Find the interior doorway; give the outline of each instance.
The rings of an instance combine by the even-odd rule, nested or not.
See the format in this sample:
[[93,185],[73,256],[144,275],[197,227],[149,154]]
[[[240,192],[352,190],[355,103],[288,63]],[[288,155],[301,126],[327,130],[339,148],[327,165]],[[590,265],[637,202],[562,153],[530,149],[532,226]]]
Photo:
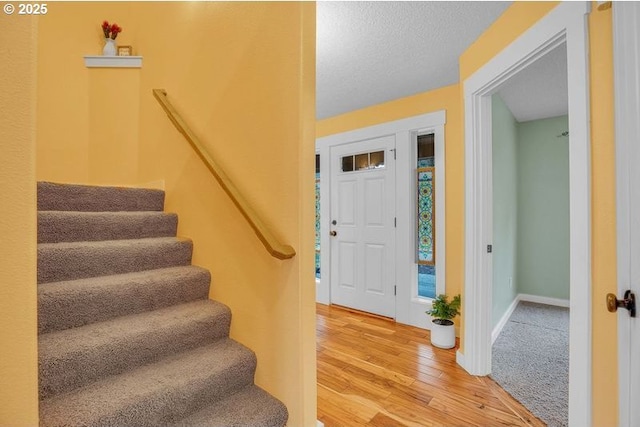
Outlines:
[[587,64],[587,39],[588,29],[585,16],[590,11],[587,3],[562,3],[553,10],[465,81],[465,149],[467,157],[465,180],[465,205],[466,213],[465,236],[465,298],[468,303],[465,307],[465,343],[464,354],[459,353],[459,363],[474,375],[487,375],[491,373],[492,303],[492,284],[491,241],[493,237],[491,133],[491,97],[503,83],[563,43],[567,43],[567,69],[571,78],[568,82],[569,130],[572,142],[569,147],[569,205],[571,220],[569,233],[570,255],[570,286],[571,300],[570,329],[569,424],[591,426],[591,413],[583,410],[591,405],[591,328],[589,310],[591,306],[590,237],[590,151]]
[[492,97],[492,192],[493,229],[491,261],[492,315],[492,332],[491,377],[536,416],[549,425],[568,426],[568,415],[570,284],[569,273],[569,235],[570,225],[569,202],[569,153],[567,69],[566,43],[562,43],[504,83]]

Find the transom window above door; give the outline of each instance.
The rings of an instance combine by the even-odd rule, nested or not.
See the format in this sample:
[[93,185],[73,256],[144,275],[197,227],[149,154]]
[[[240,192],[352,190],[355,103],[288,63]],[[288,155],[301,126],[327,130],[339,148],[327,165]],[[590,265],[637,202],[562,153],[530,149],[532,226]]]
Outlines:
[[341,158],[342,172],[351,172],[364,170],[384,168],[385,166],[385,151],[376,151],[374,152],[348,155]]

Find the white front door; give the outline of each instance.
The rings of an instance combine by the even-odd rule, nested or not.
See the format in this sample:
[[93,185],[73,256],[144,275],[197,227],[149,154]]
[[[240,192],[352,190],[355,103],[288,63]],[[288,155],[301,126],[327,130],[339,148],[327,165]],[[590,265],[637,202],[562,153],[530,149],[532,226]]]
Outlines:
[[[640,122],[640,41],[640,4],[636,2],[615,2],[613,7],[614,21],[614,63],[615,85],[617,199],[617,219],[618,299],[622,299],[627,290],[632,291],[637,299],[640,295],[640,214]],[[640,317],[631,318],[628,310],[618,309],[619,369],[620,397],[620,427],[640,427],[640,407],[637,403],[640,395]]]
[[331,303],[385,316],[395,318],[395,136],[387,136],[331,147],[331,214],[329,226],[331,237]]

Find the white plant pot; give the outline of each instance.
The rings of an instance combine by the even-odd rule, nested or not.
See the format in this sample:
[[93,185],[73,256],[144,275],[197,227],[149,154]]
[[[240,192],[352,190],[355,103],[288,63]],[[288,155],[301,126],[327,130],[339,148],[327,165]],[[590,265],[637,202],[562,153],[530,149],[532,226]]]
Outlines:
[[434,346],[445,349],[449,349],[455,347],[455,330],[454,323],[450,321],[445,321],[451,324],[449,325],[441,325],[435,322],[435,318],[431,324],[431,344]]

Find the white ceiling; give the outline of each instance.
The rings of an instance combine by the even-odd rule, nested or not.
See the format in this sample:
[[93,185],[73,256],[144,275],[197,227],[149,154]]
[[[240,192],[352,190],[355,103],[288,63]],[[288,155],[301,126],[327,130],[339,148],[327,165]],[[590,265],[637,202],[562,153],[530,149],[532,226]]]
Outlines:
[[566,42],[559,46],[526,68],[510,79],[499,89],[498,93],[512,113],[518,122],[561,116],[568,114],[568,91],[567,68],[567,57]]
[[[317,118],[322,119],[395,99],[450,85],[459,82],[458,58],[504,11],[512,2],[480,2],[446,1],[386,2],[318,1],[317,9]],[[520,111],[518,105],[526,103],[529,107],[524,114],[529,118],[534,104],[529,89],[526,96],[518,95],[525,89],[518,89],[519,84],[514,83],[499,93],[512,110]],[[542,82],[555,94],[561,87],[551,81],[554,77],[547,73],[545,79],[538,78],[540,72],[529,72]],[[533,78],[524,75],[520,80],[528,82]],[[557,71],[557,61],[548,69]]]

